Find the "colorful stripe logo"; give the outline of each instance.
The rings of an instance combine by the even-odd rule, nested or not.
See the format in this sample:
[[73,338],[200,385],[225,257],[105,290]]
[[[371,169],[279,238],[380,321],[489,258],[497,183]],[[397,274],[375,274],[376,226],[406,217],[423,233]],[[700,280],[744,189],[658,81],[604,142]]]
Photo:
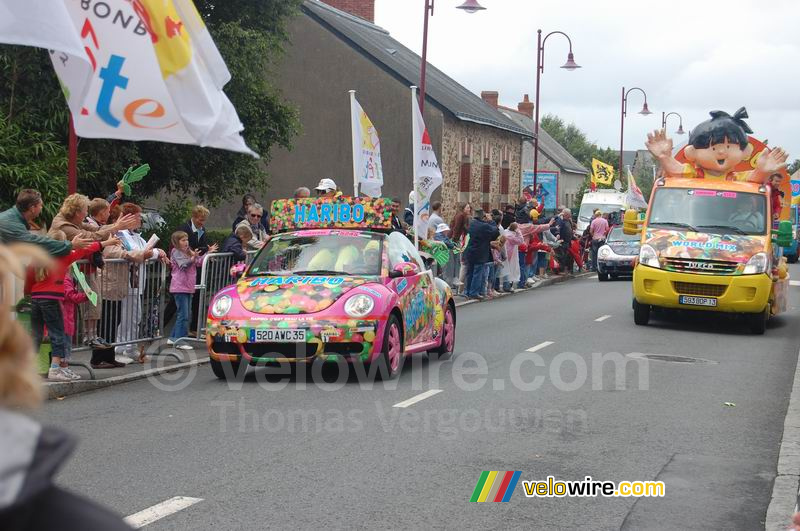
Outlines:
[[483,471],[471,496],[470,502],[508,502],[511,498],[520,478],[521,471]]

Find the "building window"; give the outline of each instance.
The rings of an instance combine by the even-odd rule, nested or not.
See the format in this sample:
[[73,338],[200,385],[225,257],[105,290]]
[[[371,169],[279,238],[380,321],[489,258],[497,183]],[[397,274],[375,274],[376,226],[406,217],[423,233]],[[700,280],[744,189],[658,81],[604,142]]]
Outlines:
[[471,164],[468,157],[464,157],[461,162],[459,180],[459,192],[469,192],[471,188]]
[[509,190],[510,170],[508,166],[508,161],[504,161],[502,166],[500,176],[500,195],[509,195]]
[[491,169],[488,157],[484,162],[482,168],[482,184],[481,191],[484,193],[490,193],[491,181]]

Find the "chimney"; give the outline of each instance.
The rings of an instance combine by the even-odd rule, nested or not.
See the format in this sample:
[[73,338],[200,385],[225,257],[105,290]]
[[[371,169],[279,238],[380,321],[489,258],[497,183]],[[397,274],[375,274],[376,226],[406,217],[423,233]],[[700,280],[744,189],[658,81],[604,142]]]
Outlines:
[[321,0],[325,3],[335,8],[374,23],[374,6],[375,0]]
[[490,105],[497,110],[498,106],[499,93],[496,91],[481,91],[481,97],[486,103]]
[[533,118],[534,104],[529,101],[529,95],[525,93],[523,102],[518,103],[518,111],[532,119]]

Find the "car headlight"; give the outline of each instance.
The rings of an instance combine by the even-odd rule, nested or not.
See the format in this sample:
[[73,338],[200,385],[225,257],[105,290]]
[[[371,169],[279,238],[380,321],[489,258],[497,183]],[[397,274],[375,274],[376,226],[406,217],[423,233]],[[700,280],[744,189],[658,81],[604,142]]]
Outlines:
[[748,275],[753,274],[767,273],[769,266],[769,256],[765,253],[761,252],[754,255],[750,258],[745,266],[743,273]]
[[345,303],[344,308],[347,314],[352,317],[363,317],[370,313],[374,307],[374,300],[368,296],[363,294],[359,294],[349,298]]
[[214,317],[219,318],[224,317],[228,313],[231,308],[232,304],[232,300],[230,296],[226,295],[222,295],[216,299],[213,303],[211,308],[211,312]]
[[605,259],[611,257],[614,253],[612,249],[609,246],[605,245],[601,247],[600,247],[598,251],[598,257],[602,259]]
[[639,254],[639,263],[647,266],[656,268],[660,268],[660,264],[658,259],[658,255],[652,246],[645,244],[641,246]]

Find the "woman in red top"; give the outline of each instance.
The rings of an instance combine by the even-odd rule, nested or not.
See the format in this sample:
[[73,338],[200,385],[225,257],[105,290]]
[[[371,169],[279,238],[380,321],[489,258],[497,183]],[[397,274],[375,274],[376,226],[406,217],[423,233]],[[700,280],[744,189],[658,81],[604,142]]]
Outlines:
[[[31,324],[35,342],[35,351],[39,350],[46,326],[51,341],[52,359],[47,379],[58,381],[71,381],[77,376],[68,369],[65,371],[61,366],[62,360],[67,361],[69,354],[64,327],[64,319],[61,307],[64,297],[64,279],[71,264],[76,261],[90,256],[107,245],[119,244],[120,240],[114,236],[102,242],[94,242],[84,248],[71,251],[68,255],[56,258],[54,264],[50,270],[39,268],[29,271],[28,280],[29,291],[32,299]],[[53,231],[50,235],[53,239],[66,240],[66,235],[61,231]]]

